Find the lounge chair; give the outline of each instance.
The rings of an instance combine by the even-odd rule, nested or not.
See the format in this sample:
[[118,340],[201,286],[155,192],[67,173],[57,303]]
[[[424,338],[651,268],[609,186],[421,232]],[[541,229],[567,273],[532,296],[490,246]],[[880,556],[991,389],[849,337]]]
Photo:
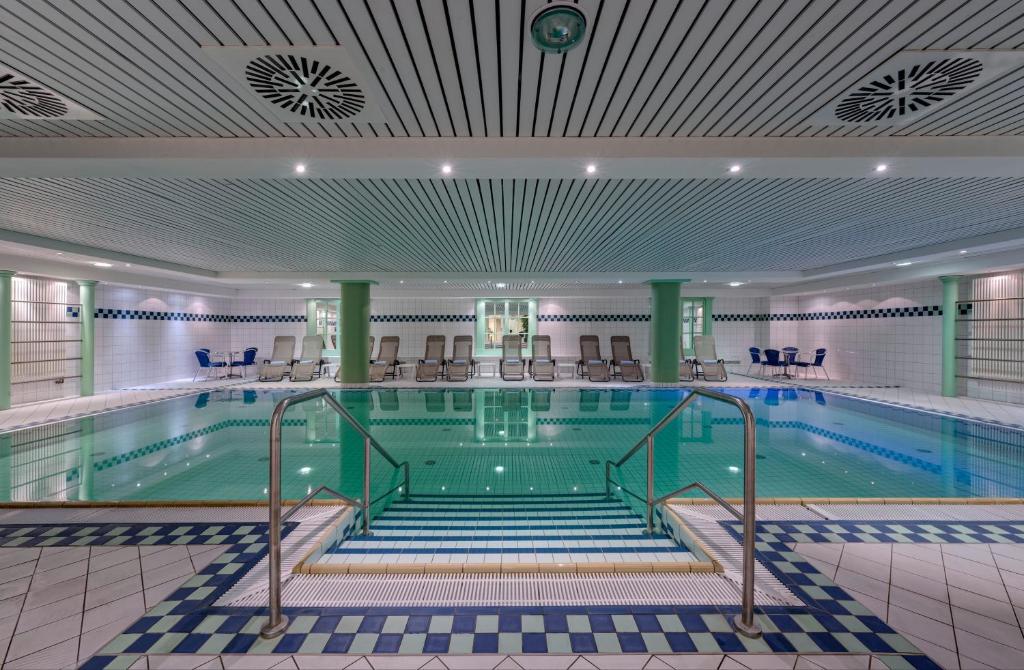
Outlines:
[[579,410],[589,412],[598,411],[601,395],[601,391],[592,389],[580,389],[579,406]]
[[[630,338],[626,336],[611,336],[612,353],[611,364],[611,375],[619,374],[623,381],[636,382],[645,381],[640,361],[632,356]],[[617,366],[618,372],[614,371]]]
[[398,336],[381,336],[377,357],[371,360],[369,382],[382,382],[388,374],[393,378],[400,373],[398,355],[400,341]]
[[525,379],[525,364],[522,357],[522,340],[520,336],[516,334],[510,334],[504,336],[502,340],[502,357],[499,364],[501,377],[506,381],[521,381]]
[[424,390],[425,410],[430,413],[443,413],[446,408],[446,398],[444,390]]
[[695,360],[705,381],[716,381],[723,382],[727,380],[727,373],[724,359],[718,358],[713,336],[694,335]]
[[534,380],[541,381],[553,381],[555,377],[555,362],[551,355],[551,339],[549,335],[534,335],[532,342],[532,354],[530,364],[530,373]]
[[630,408],[633,391],[625,389],[612,389],[609,407],[612,411],[625,411]]
[[530,408],[535,412],[546,412],[551,410],[551,399],[552,389],[533,389],[530,393]]
[[751,357],[751,361],[746,374],[749,375],[754,366],[758,366],[760,375],[763,375],[764,369],[764,362],[759,348],[750,346],[748,350]]
[[445,343],[446,339],[444,335],[431,335],[426,338],[425,353],[423,358],[418,360],[416,368],[416,373],[415,377],[417,382],[436,381],[439,375],[443,375]]
[[452,390],[452,409],[456,412],[471,412],[473,409],[473,392],[469,390]]
[[581,356],[577,363],[577,372],[582,377],[586,377],[593,381],[605,382],[610,380],[610,372],[607,360],[601,357],[598,337],[593,335],[580,336],[580,346]]
[[285,375],[290,373],[295,351],[295,336],[276,336],[274,342],[271,357],[264,360],[259,373],[259,381],[281,381]]
[[475,374],[476,361],[472,358],[473,346],[473,336],[460,335],[453,338],[453,357],[447,361],[447,377],[449,381],[466,381]]
[[316,376],[320,376],[322,369],[323,361],[322,356],[323,338],[320,334],[303,336],[300,357],[292,362],[290,377],[291,381],[310,381]]

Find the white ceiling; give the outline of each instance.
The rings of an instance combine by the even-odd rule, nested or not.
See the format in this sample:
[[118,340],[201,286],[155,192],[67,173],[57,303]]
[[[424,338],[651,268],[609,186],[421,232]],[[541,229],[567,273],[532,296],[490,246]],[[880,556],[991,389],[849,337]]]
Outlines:
[[[1019,0],[684,0],[580,0],[589,17],[588,38],[566,55],[543,55],[530,44],[525,24],[542,0],[481,0],[5,0],[0,3],[0,63],[101,117],[97,120],[0,119],[0,239],[120,258],[208,278],[279,273],[388,277],[420,272],[419,286],[443,288],[448,276],[476,291],[483,275],[572,287],[575,275],[608,286],[650,275],[796,281],[838,263],[849,273],[923,253],[924,248],[1024,240],[1024,67],[1012,65],[906,125],[823,125],[821,112],[901,53],[918,50],[1018,50],[1024,49],[1024,4]],[[288,121],[277,115],[225,67],[231,47],[270,53],[332,48],[361,73],[384,122]],[[449,179],[436,175],[445,145],[468,156]],[[579,171],[606,148],[599,174],[585,179]],[[289,175],[294,161],[312,156],[308,175]],[[727,174],[731,160],[743,161],[742,175]],[[884,175],[872,173],[877,161],[891,165]],[[510,137],[507,159],[496,139]]]

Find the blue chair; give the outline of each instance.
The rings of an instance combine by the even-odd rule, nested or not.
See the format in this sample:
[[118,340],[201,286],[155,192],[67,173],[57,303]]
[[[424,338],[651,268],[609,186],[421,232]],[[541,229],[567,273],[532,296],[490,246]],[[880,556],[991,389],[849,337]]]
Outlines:
[[194,408],[201,409],[207,407],[210,397],[210,392],[205,392],[198,395],[194,404]]
[[247,347],[243,353],[243,359],[239,361],[231,361],[231,368],[241,367],[243,376],[247,375],[247,370],[249,366],[256,366],[256,356],[258,349],[255,347]]
[[780,389],[776,388],[766,389],[765,406],[779,406],[780,402]]
[[756,347],[749,347],[749,353],[751,357],[751,362],[746,373],[749,375],[752,367],[756,365],[759,366],[759,374],[763,375],[764,369],[764,363],[761,354],[761,350]]
[[255,404],[257,400],[257,392],[254,390],[243,390],[243,403],[247,405],[251,404]]
[[227,364],[223,361],[211,361],[209,351],[210,350],[200,349],[195,351],[195,354],[198,361],[198,367],[194,375],[193,380],[194,382],[201,370],[206,370],[206,377],[208,380],[211,370],[219,368],[225,368]]
[[804,376],[807,377],[807,370],[814,369],[816,379],[818,375],[817,369],[821,369],[828,380],[831,380],[823,364],[827,352],[825,348],[819,348],[815,350],[815,356],[813,361],[795,361],[793,364],[799,369],[804,369]]
[[773,376],[779,376],[784,373],[786,365],[781,356],[781,351],[774,349],[766,349],[764,352],[764,360],[761,364],[764,369],[766,367],[774,370],[783,369],[783,373],[773,373]]

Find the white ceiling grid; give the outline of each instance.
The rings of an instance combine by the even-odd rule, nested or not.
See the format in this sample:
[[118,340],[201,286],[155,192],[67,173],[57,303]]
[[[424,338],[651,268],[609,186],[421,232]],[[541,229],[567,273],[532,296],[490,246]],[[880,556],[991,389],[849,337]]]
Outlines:
[[[960,97],[927,117],[905,127],[824,126],[807,121],[814,113],[899,51],[909,49],[1019,49],[1024,43],[1024,6],[1017,0],[630,0],[580,0],[590,19],[588,38],[581,47],[563,55],[543,55],[529,44],[525,24],[543,0],[259,0],[6,0],[0,4],[0,60],[104,116],[100,122],[0,120],[0,136],[195,137],[494,136],[804,136],[1021,134],[1024,130],[1024,68],[1019,68]],[[342,44],[386,94],[380,104],[395,123],[287,122],[275,118],[257,100],[229,90],[227,76],[202,49],[208,46],[328,46]]]
[[0,225],[9,230],[213,270],[249,271],[521,273],[666,272],[786,271],[819,268],[823,258],[839,263],[967,237],[1019,228],[1024,211],[1024,178],[881,179],[493,179],[349,179],[166,179],[0,178]]

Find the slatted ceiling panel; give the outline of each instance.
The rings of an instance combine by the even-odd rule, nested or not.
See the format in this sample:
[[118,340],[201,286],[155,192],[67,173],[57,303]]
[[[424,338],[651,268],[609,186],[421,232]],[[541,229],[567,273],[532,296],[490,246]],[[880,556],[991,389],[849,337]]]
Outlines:
[[170,179],[25,179],[0,179],[5,198],[0,203],[0,222],[8,229],[217,270],[402,271],[449,272],[560,272],[786,270],[818,267],[824,249],[833,263],[916,248],[922,239],[939,242],[1016,228],[1024,211],[1024,178],[907,179],[496,180]]

